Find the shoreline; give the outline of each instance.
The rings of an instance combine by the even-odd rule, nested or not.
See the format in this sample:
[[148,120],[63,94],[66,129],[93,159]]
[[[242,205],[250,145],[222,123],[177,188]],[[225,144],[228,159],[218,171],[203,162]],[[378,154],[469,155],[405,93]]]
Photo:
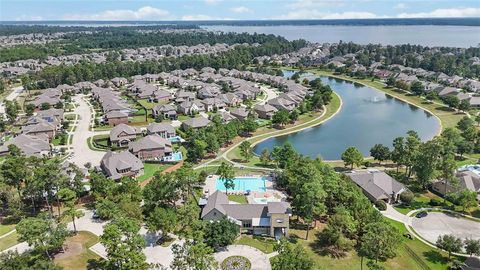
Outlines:
[[[439,124],[439,128],[433,138],[440,135],[444,129],[445,128],[440,117],[429,109],[414,103],[394,94],[390,93],[387,92],[382,89],[367,84],[354,78],[350,78],[348,77],[335,75],[325,71],[321,70],[308,70],[307,68],[307,72],[311,72],[316,75],[321,76],[333,78],[360,84],[365,87],[368,87],[381,92],[391,97],[423,110],[427,112],[436,118]],[[315,74],[316,73],[321,73],[319,74]]]

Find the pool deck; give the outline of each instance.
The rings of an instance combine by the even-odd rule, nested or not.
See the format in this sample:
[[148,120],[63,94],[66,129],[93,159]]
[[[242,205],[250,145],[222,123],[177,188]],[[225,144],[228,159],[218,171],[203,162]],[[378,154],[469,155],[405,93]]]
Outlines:
[[[247,200],[249,204],[257,204],[254,199],[257,198],[275,197],[279,200],[284,200],[285,195],[279,191],[275,190],[273,186],[273,182],[271,178],[267,176],[262,176],[266,178],[265,184],[266,190],[265,192],[261,191],[253,191],[247,196]],[[218,175],[209,175],[206,179],[203,189],[204,194],[208,195],[214,193],[217,189],[216,185],[216,181],[220,178]],[[236,175],[236,177],[250,177],[254,178],[261,177],[260,175]],[[244,194],[244,191],[229,191],[228,194]],[[225,191],[224,189],[220,191]]]

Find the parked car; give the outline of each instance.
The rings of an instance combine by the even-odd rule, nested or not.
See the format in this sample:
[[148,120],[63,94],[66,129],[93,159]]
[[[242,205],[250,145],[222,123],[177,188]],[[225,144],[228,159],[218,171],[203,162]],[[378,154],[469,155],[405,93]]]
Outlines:
[[429,214],[425,211],[422,211],[418,213],[415,215],[417,218],[422,218],[427,216]]

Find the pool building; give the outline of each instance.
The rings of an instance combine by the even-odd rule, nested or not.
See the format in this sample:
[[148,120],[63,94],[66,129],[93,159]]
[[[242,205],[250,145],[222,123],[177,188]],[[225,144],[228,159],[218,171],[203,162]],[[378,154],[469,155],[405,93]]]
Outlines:
[[201,204],[202,210],[201,219],[213,221],[226,217],[236,222],[240,227],[242,232],[257,235],[267,235],[278,239],[282,236],[288,236],[289,230],[289,219],[292,213],[290,204],[287,202],[268,202],[265,204],[236,204],[230,203],[227,196],[224,192],[217,190],[206,199],[206,203]]

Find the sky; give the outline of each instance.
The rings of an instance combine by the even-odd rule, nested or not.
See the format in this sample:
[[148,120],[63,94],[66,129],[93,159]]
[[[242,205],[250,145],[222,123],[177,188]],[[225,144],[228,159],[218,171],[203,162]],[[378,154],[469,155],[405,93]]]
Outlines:
[[120,20],[151,21],[174,20],[257,20],[280,19],[351,19],[374,18],[406,18],[445,17],[480,17],[480,0],[425,0],[421,1],[415,0],[145,0],[4,0],[0,0],[0,21],[31,21],[54,20],[97,20],[113,21]]

